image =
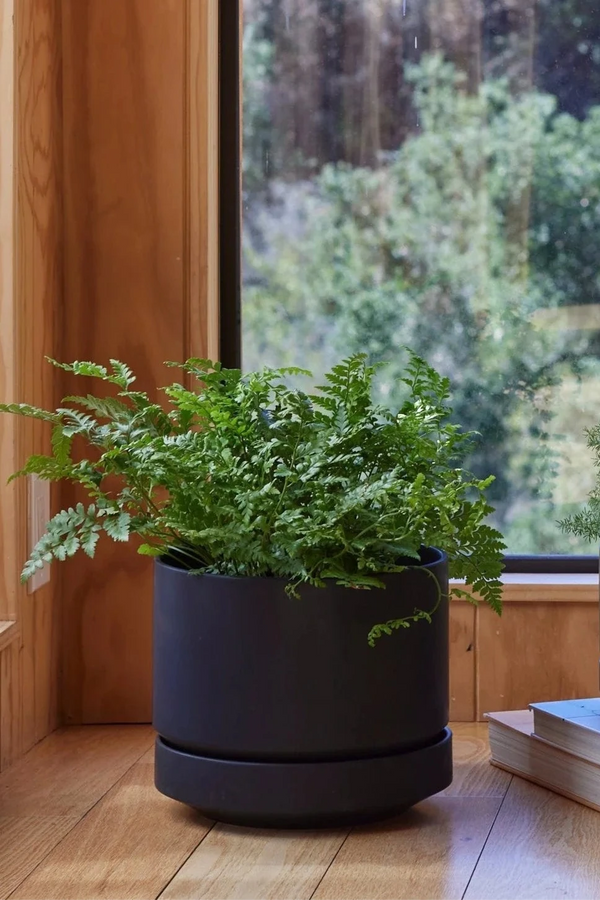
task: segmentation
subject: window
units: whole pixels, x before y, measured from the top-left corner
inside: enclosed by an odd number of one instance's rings
[[[226,327],[240,288],[242,367],[295,364],[313,369],[317,379],[339,356],[361,351],[389,364],[378,384],[379,395],[392,405],[401,400],[397,377],[409,345],[452,379],[455,419],[483,436],[469,463],[478,474],[496,474],[491,497],[511,555],[568,555],[593,571],[595,550],[560,531],[555,522],[584,501],[594,476],[582,429],[600,420],[600,275],[598,237],[600,218],[600,16],[586,0],[243,0],[242,167],[241,273],[235,269],[235,246],[227,244],[222,297]],[[236,113],[231,84],[223,83],[224,152],[237,153]],[[231,31],[239,26],[223,17],[224,80],[232,77]],[[238,352],[236,328],[223,329],[227,362]],[[223,201],[222,226],[231,224],[231,178]]]

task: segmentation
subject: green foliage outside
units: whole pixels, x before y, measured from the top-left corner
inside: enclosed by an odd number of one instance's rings
[[[593,455],[595,474],[595,484],[589,495],[586,507],[560,522],[561,527],[565,532],[573,534],[588,542],[598,542],[600,538],[600,424],[586,430],[588,447],[592,451]]]
[[[435,546],[448,553],[451,576],[465,581],[499,613],[503,544],[501,536],[485,521],[492,509],[485,496],[493,477],[478,480],[460,467],[472,437],[448,422],[448,381],[413,354],[402,376],[408,395],[397,414],[371,400],[374,371],[359,354],[333,367],[317,394],[287,387],[285,378],[310,373],[264,370],[246,375],[205,360],[189,360],[182,368],[201,382],[197,392],[176,383],[164,389],[171,408],[167,411],[131,386],[135,378],[125,365],[113,360],[111,370],[86,361],[61,366],[71,373],[94,377],[118,389],[116,397],[77,396],[65,398],[65,405],[51,413],[25,404],[0,405],[0,411],[44,420],[52,424],[52,456],[32,456],[18,475],[31,474],[52,481],[69,481],[82,485],[92,502],[61,511],[51,521],[23,570],[24,581],[47,562],[66,559],[81,549],[92,558],[102,532],[118,542],[140,536],[139,553],[169,557],[191,571],[236,576],[277,576],[288,579],[290,594],[304,583],[323,587],[327,579],[354,588],[381,587],[380,574],[419,564],[421,546]],[[375,626],[370,639],[430,616],[434,610],[415,610],[413,616]],[[87,448],[82,460],[71,457],[74,438]]]
[[[515,94],[505,78],[486,80],[474,94],[465,91],[464,76],[440,55],[430,54],[404,71],[412,86],[418,129],[373,169],[326,163],[310,181],[264,185],[252,196],[251,159],[246,160],[249,191],[244,298],[244,366],[303,364],[322,372],[339,355],[365,351],[370,359],[389,363],[377,384],[378,396],[394,407],[404,400],[401,347],[408,345],[452,379],[455,421],[483,436],[468,462],[474,472],[497,475],[489,496],[497,509],[496,519],[512,552],[592,552],[583,535],[562,536],[555,522],[577,506],[560,482],[561,467],[569,460],[569,406],[558,407],[562,384],[600,385],[599,332],[583,327],[551,327],[552,317],[573,306],[591,308],[600,302],[597,234],[600,223],[600,106],[590,108],[582,120],[557,110],[556,98],[533,89]],[[582,449],[577,469],[589,470],[589,458]],[[574,425],[578,434],[582,426],[581,414]]]

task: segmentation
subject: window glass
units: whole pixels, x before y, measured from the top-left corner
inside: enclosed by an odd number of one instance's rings
[[[598,235],[600,219],[600,9],[589,0],[244,0],[243,57],[243,196],[242,353],[244,369],[293,364],[313,369],[316,379],[342,356],[361,351],[389,364],[376,384],[379,397],[394,406],[403,399],[398,377],[406,359],[404,346],[413,348],[452,380],[455,420],[482,434],[468,465],[477,473],[497,475],[490,495],[511,553],[594,553],[594,549],[562,533],[555,522],[583,502],[594,477],[583,429],[600,419],[600,277]]]

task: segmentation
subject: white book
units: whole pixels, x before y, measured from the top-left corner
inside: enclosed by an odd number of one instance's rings
[[[590,762],[556,746],[533,734],[533,713],[530,709],[486,714],[489,724],[489,739],[492,764],[600,812],[600,765]]]
[[[556,701],[529,704],[533,713],[533,731],[535,735],[589,761],[600,764],[600,698],[590,698],[578,700]]]

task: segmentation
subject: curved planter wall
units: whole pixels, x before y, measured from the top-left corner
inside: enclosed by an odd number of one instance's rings
[[[157,731],[156,785],[165,794],[195,806],[211,817],[244,824],[301,826],[363,820],[391,815],[446,787],[451,782],[451,740],[448,728],[448,605],[444,601],[429,624],[423,621],[384,637],[371,649],[366,640],[373,624],[412,613],[415,607],[431,611],[437,600],[436,583],[426,572],[412,570],[385,576],[386,590],[359,591],[333,585],[323,589],[302,587],[300,600],[286,596],[283,579],[187,575],[184,571],[158,560],[155,572],[154,666],[154,725]],[[424,560],[447,594],[447,560],[439,551],[429,550]]]

